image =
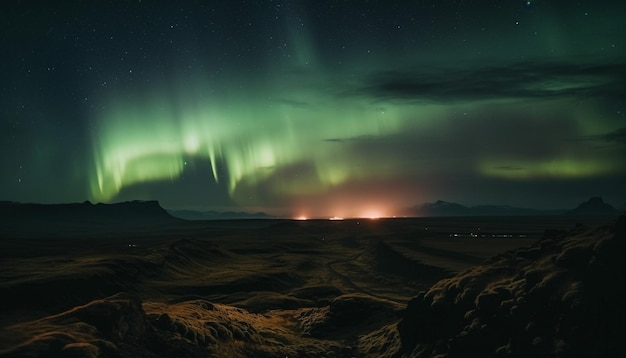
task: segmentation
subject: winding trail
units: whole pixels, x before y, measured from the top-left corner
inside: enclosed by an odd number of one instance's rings
[[[361,256],[365,253],[366,249],[357,254],[349,258],[345,259],[339,259],[331,261],[325,264],[325,266],[332,275],[337,278],[345,285],[351,288],[355,291],[378,299],[391,301],[402,305],[406,304],[408,300],[407,301],[403,301],[380,295],[369,291],[362,288],[358,286],[347,276],[338,272],[333,266],[333,265],[341,263],[345,263],[357,260]]]

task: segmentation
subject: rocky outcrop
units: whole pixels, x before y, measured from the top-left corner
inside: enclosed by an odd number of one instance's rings
[[[368,296],[360,294],[347,294],[335,298],[331,300],[328,306],[303,310],[298,319],[300,320],[302,329],[304,335],[317,338],[330,339],[344,336],[348,331],[353,336],[357,331],[361,334],[370,332],[381,327],[384,324],[388,324],[397,321],[399,309],[398,305],[392,302],[381,300]]]
[[[626,332],[622,319],[626,314],[620,293],[625,292],[624,259],[626,252],[626,217],[622,217],[615,226],[588,230],[579,228],[570,232],[549,232],[532,247],[499,255],[452,278],[443,280],[411,300],[398,327],[402,347],[398,355],[408,357],[510,357],[529,356],[538,357],[623,356],[626,351],[621,341]]]
[[[16,345],[4,351],[0,351],[0,356],[6,357],[65,356],[73,357],[132,356],[133,348],[143,343],[149,331],[149,325],[140,300],[135,297],[123,294],[118,294],[106,299],[92,301],[86,305],[77,307],[65,312],[38,320],[19,324],[12,328],[17,332],[23,333],[28,332],[31,337]]]

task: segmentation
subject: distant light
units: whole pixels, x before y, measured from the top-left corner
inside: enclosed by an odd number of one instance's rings
[[[334,217],[329,218],[329,220],[334,220],[332,221],[339,220],[345,220],[341,217],[334,216]]]
[[[297,220],[305,220],[309,219],[305,216],[300,216],[295,219]]]
[[[375,209],[373,210],[368,210],[362,213],[361,217],[364,218],[366,218],[372,220],[378,219],[382,217],[381,211]]]

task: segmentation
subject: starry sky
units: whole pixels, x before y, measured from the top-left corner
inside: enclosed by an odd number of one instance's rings
[[[175,209],[260,211],[281,216],[389,216],[411,206],[440,199],[469,205],[502,204],[544,209],[569,208],[594,195],[622,209],[626,202],[626,41],[626,2],[605,0],[585,1],[565,0],[312,1],[119,1],[2,1],[0,15],[0,200],[47,203],[92,201],[159,200],[163,207]]]

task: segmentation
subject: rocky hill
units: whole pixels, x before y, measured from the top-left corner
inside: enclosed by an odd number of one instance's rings
[[[441,281],[409,302],[404,317],[397,326],[401,344],[397,356],[408,357],[558,357],[626,356],[626,349],[622,342],[626,329],[622,321],[626,314],[622,293],[626,287],[624,258],[626,254],[626,217],[622,217],[615,226],[588,230],[579,227],[571,232],[551,232],[531,247],[499,255],[452,278]]]

